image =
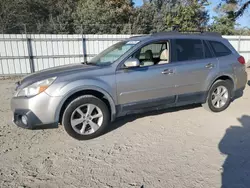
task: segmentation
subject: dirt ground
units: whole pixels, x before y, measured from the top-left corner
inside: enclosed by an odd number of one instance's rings
[[[250,85],[247,86],[243,97],[233,102],[227,110],[217,114],[208,112],[200,106],[190,106],[123,118],[115,122],[108,133],[96,139],[87,141],[77,141],[68,136],[61,125],[58,129],[34,130],[27,130],[19,128],[11,124],[12,114],[10,110],[10,99],[13,92],[14,80],[0,80],[0,187],[42,187],[46,188],[53,187],[99,187],[103,188],[120,187],[125,188],[129,187],[160,188],[191,188],[195,187],[202,188],[233,187],[248,188],[250,185]]]

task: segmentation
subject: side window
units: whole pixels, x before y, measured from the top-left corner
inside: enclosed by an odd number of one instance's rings
[[[154,65],[161,64],[169,63],[169,41],[166,41],[162,42],[152,43],[143,47],[132,56],[140,60],[140,66],[142,67],[146,66],[150,66]]]
[[[230,49],[223,44],[223,43],[215,41],[209,41],[210,44],[216,56],[219,57],[230,55],[232,53]]]
[[[139,59],[145,59],[145,54],[148,50],[152,51],[153,57],[154,58],[156,58],[160,56],[160,53],[163,47],[164,48],[166,49],[166,44],[162,43],[153,43],[155,44],[151,44],[146,46],[141,49],[140,55]]]
[[[202,41],[201,40],[191,39],[177,39],[175,44],[176,44],[175,50],[176,54],[177,61],[183,61],[194,60],[203,59],[204,57]]]
[[[203,45],[204,43],[205,58],[212,58],[213,56],[206,42],[204,40]]]

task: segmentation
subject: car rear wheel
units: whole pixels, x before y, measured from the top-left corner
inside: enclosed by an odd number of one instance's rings
[[[203,104],[203,107],[208,110],[214,112],[220,112],[225,110],[226,109],[227,109],[231,102],[232,86],[231,81],[219,80],[215,82],[211,88],[208,94],[208,96],[205,104]]]
[[[80,140],[86,140],[94,138],[100,136],[104,131],[110,121],[110,115],[109,110],[105,103],[101,100],[91,95],[85,95],[87,96],[82,96],[72,101],[67,107],[65,111],[63,116],[62,123],[67,133],[74,138]]]

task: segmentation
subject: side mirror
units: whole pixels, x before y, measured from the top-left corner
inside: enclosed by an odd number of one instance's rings
[[[140,65],[140,61],[136,58],[131,58],[127,60],[126,60],[124,64],[126,68],[137,67],[141,66]]]

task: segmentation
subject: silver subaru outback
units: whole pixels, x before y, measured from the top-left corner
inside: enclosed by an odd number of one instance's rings
[[[141,113],[148,110],[155,110],[170,107],[199,103],[212,112],[220,112],[226,109],[232,100],[242,96],[247,80],[247,74],[245,68],[245,61],[230,44],[227,40],[215,33],[187,34],[176,32],[158,33],[150,35],[130,38],[111,46],[88,62],[54,68],[35,73],[26,77],[17,84],[16,92],[11,102],[11,108],[13,112],[13,123],[24,128],[35,128],[42,125],[52,126],[61,123],[69,135],[80,140],[90,139],[101,135],[110,124],[118,117],[133,113]]]

